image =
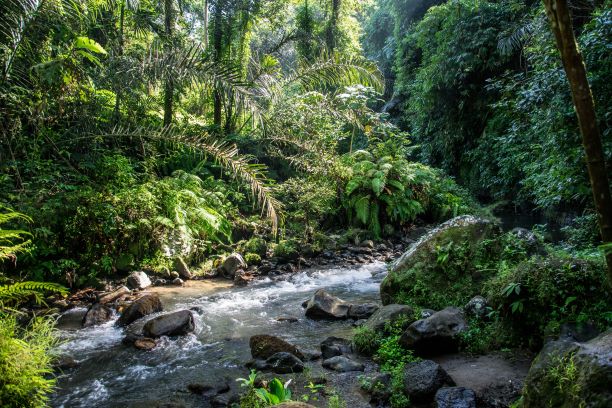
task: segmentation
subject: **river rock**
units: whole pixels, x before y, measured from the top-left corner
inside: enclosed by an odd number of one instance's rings
[[[475,392],[471,389],[463,387],[443,387],[438,390],[435,395],[435,400],[436,408],[476,408],[476,397]]]
[[[251,272],[247,272],[241,269],[240,269],[235,272],[234,279],[234,284],[238,286],[245,286],[247,285],[254,280],[255,280],[256,276],[252,273]]]
[[[391,396],[391,392],[392,388],[391,386],[392,380],[391,374],[387,373],[379,373],[373,377],[369,379],[364,383],[368,385],[362,385],[362,388],[370,394],[370,403],[375,404],[375,406],[386,406],[386,402],[388,402]]]
[[[587,342],[581,343],[564,340],[551,341],[545,345],[540,353],[533,363],[526,378],[523,393],[523,408],[550,407],[563,408],[578,407],[597,408],[612,407],[612,340],[612,329]],[[564,382],[559,381],[560,375],[566,378]]]
[[[287,401],[279,404],[275,405],[275,408],[317,408],[314,406],[303,402],[295,401]]]
[[[464,307],[464,309],[467,314],[478,318],[482,318],[486,316],[488,302],[484,297],[480,296],[474,296]]]
[[[193,313],[188,310],[180,310],[175,312],[159,316],[148,321],[143,328],[143,334],[147,337],[157,338],[165,335],[166,336],[183,335],[192,332],[195,328]]]
[[[244,270],[247,269],[247,265],[242,256],[238,253],[233,253],[227,257],[224,261],[220,267],[223,276],[228,279],[233,279],[237,270],[242,269]]]
[[[159,297],[156,293],[151,293],[143,296],[135,301],[126,308],[117,321],[118,326],[126,326],[141,318],[150,314],[163,311],[163,306]]]
[[[78,367],[79,363],[72,357],[67,355],[62,355],[55,358],[53,362],[53,369],[57,371],[64,371],[72,369]]]
[[[325,368],[340,372],[363,371],[365,370],[365,366],[358,362],[352,360],[345,356],[336,356],[323,360],[322,365]]]
[[[83,321],[87,313],[88,309],[79,307],[70,309],[61,314],[57,319],[56,326],[61,329],[68,330],[72,330],[81,329]]]
[[[217,395],[226,393],[230,390],[230,386],[227,381],[219,381],[221,382],[207,383],[192,383],[187,386],[187,388],[191,393],[204,396],[209,398]]]
[[[449,307],[440,311],[425,319],[418,320],[410,325],[403,334],[399,340],[399,344],[406,348],[415,350],[417,354],[428,355],[433,355],[456,351],[458,344],[458,335],[464,331],[467,330],[468,326],[462,311],[454,307]]]
[[[290,353],[303,361],[304,356],[299,349],[295,346],[278,337],[269,335],[261,334],[263,335],[255,335],[250,338],[249,343],[252,357],[255,359],[267,359],[273,355],[280,352],[285,352]]]
[[[390,304],[381,307],[376,311],[371,316],[364,325],[370,329],[377,332],[382,332],[387,324],[391,324],[403,318],[407,323],[406,328],[412,321],[410,320],[414,314],[413,310],[409,305]]]
[[[176,277],[178,278],[173,279],[171,283],[176,286],[182,286],[184,285],[184,281],[180,278]]]
[[[366,319],[373,315],[379,308],[379,305],[372,303],[367,303],[363,304],[351,305],[348,312],[348,317],[354,319]]]
[[[266,369],[278,374],[283,374],[298,373],[304,371],[304,364],[301,359],[300,359],[291,353],[285,352],[278,352],[269,357],[265,362]]]
[[[305,313],[308,318],[315,319],[347,319],[350,304],[337,297],[333,296],[323,289],[319,289],[314,294],[307,304]]]
[[[192,279],[193,276],[187,264],[181,256],[175,258],[173,262],[174,266],[174,268],[178,273],[180,278],[187,280]]]
[[[323,359],[328,359],[333,357],[352,353],[352,341],[342,338],[330,336],[322,342],[320,346]]]
[[[437,265],[438,247],[443,247],[452,242],[464,244],[471,250],[475,250],[477,245],[484,240],[499,235],[501,231],[499,227],[488,220],[467,215],[452,218],[424,235],[416,242],[391,265],[389,272],[381,284],[381,297],[383,304],[397,303],[402,292],[407,293],[413,288],[415,281],[432,282],[432,285],[437,284],[442,287],[433,286],[428,290],[437,291],[450,290],[451,281],[439,281],[431,278],[438,276]]]
[[[108,307],[102,304],[96,303],[91,306],[83,318],[82,323],[82,327],[88,327],[98,325],[105,323],[111,319],[113,315],[113,311]]]
[[[135,289],[144,289],[152,285],[151,281],[145,272],[141,271],[132,272],[128,277],[127,282],[128,287]]]
[[[106,304],[115,302],[116,301],[120,298],[131,293],[130,288],[129,290],[126,286],[122,286],[112,292],[104,294],[103,295],[99,297],[98,303],[102,304]]]
[[[133,344],[135,348],[146,351],[149,351],[153,349],[157,346],[157,342],[154,339],[146,337],[142,337],[142,338],[135,339]]]
[[[433,361],[429,360],[423,360],[418,362],[409,363],[405,366],[403,375],[404,391],[409,396],[411,401],[418,402],[426,402],[431,401],[438,390],[445,386],[453,386],[456,384],[441,366]]]

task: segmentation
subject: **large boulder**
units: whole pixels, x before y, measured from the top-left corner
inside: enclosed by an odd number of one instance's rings
[[[423,360],[418,362],[409,363],[405,366],[403,375],[404,391],[410,398],[411,401],[418,402],[430,402],[433,398],[438,390],[445,386],[454,386],[455,384],[452,379],[440,365],[430,360]]]
[[[580,407],[591,408],[612,407],[612,329],[585,343],[579,343],[566,340],[560,340],[547,343],[533,363],[526,378],[523,393],[523,408],[531,408],[549,406],[560,408]]]
[[[178,273],[180,278],[187,280],[191,279],[193,275],[192,274],[187,264],[183,258],[179,256],[179,257],[175,258],[173,264],[174,264],[174,268]]]
[[[468,326],[461,308],[449,307],[436,313],[425,319],[418,320],[409,326],[400,338],[399,342],[403,347],[415,350],[416,354],[427,355],[433,355],[456,351],[459,339],[459,334],[466,330]]]
[[[111,319],[113,315],[113,311],[108,307],[99,303],[96,303],[91,306],[83,317],[82,324],[83,327],[88,327],[102,324],[107,322]]]
[[[240,269],[245,270],[247,269],[247,265],[243,258],[241,254],[237,253],[233,253],[227,257],[224,261],[220,267],[222,275],[226,278],[233,279],[236,273]]]
[[[352,360],[345,356],[339,355],[340,356],[335,356],[325,360],[322,363],[322,367],[339,372],[364,371],[366,366],[358,362]]]
[[[471,389],[463,387],[445,387],[438,390],[435,395],[435,400],[436,408],[476,408],[476,397],[475,392]]]
[[[402,319],[404,319],[408,324],[412,323],[414,312],[410,305],[390,304],[381,307],[367,320],[364,326],[376,332],[382,332],[387,324],[392,324]]]
[[[143,333],[146,337],[155,338],[163,336],[168,336],[183,335],[194,331],[195,327],[194,318],[192,312],[188,310],[180,310],[175,312],[156,317],[146,323],[143,328]]]
[[[251,337],[249,343],[252,357],[256,359],[267,359],[274,354],[281,352],[291,353],[303,361],[304,356],[299,349],[295,346],[278,337],[270,335],[265,335],[255,335]]]
[[[454,283],[440,267],[438,262],[439,248],[448,248],[452,243],[466,247],[460,252],[469,260],[477,250],[479,245],[482,241],[498,235],[501,231],[499,227],[488,220],[466,215],[454,218],[442,224],[424,235],[391,265],[389,272],[381,284],[381,297],[383,304],[400,303],[400,298],[407,296],[412,300],[436,308],[446,305],[430,304],[435,298],[436,293],[450,291]],[[474,267],[474,271],[466,271],[466,273],[474,272],[474,286],[478,283],[481,272]],[[418,283],[419,292],[413,292],[413,287]],[[467,292],[473,288],[465,288]]]
[[[305,313],[308,318],[315,319],[346,319],[351,305],[341,299],[330,294],[323,289],[319,289],[314,294],[307,304]]]
[[[159,297],[157,294],[151,293],[152,294],[147,294],[138,299],[128,306],[118,319],[117,324],[120,326],[126,326],[139,319],[150,314],[163,311],[163,306]]]
[[[144,289],[152,285],[151,280],[145,272],[141,271],[137,271],[130,274],[127,279],[127,284],[129,288],[136,289]]]

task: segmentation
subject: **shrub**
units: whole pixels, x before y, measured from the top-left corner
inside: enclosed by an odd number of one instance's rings
[[[261,262],[261,256],[255,253],[247,253],[244,258],[247,265],[259,265]]]
[[[353,343],[355,347],[358,352],[367,356],[371,356],[378,350],[381,339],[379,334],[378,334],[373,330],[365,326],[360,326],[355,329],[354,334]]]
[[[244,251],[247,253],[251,253],[256,254],[262,257],[265,257],[267,252],[267,242],[263,238],[259,237],[253,237],[244,243]]]
[[[53,331],[53,323],[52,319],[35,318],[26,329],[20,328],[14,315],[0,313],[0,405],[7,408],[34,407],[47,407],[47,394],[51,392],[55,383],[54,379],[49,377],[52,371],[51,367],[52,357],[49,353],[50,349],[56,344],[56,338]]]
[[[296,248],[298,244],[293,240],[280,240],[274,248],[273,252],[273,256],[285,259],[295,259],[299,256],[299,252]]]

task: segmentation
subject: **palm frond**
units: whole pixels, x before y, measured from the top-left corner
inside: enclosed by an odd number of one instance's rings
[[[48,293],[55,293],[63,295],[67,294],[67,289],[59,284],[44,282],[25,281],[6,285],[0,285],[0,307],[4,307],[8,305],[17,305],[26,301],[31,298],[38,304],[44,304],[44,295]]]
[[[92,138],[141,138],[165,144],[172,144],[189,149],[195,154],[200,154],[205,157],[209,156],[231,172],[236,177],[249,185],[253,198],[258,204],[267,218],[271,220],[273,234],[277,233],[282,208],[282,204],[273,196],[273,191],[266,173],[267,169],[265,165],[250,162],[248,157],[240,155],[236,145],[225,141],[214,138],[207,134],[195,136],[182,134],[173,125],[160,130],[156,128],[143,128],[131,129],[123,127],[116,127],[109,133],[88,136]]]

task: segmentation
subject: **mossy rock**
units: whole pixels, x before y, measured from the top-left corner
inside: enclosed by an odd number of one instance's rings
[[[253,253],[258,255],[261,257],[265,257],[267,252],[267,242],[263,238],[257,237],[253,237],[244,243],[243,247],[245,253]]]
[[[562,340],[550,342],[544,347],[534,362],[525,381],[522,408],[540,408],[544,407],[567,408],[581,407],[588,408],[603,408],[612,406],[612,361],[612,329],[585,343],[579,343]]]
[[[496,256],[498,250],[493,239],[499,236],[501,232],[499,226],[488,220],[471,216],[459,216],[446,222],[424,235],[405,252],[391,267],[388,275],[381,284],[381,296],[383,304],[400,303],[407,303],[436,309],[440,309],[450,305],[462,305],[478,292],[483,276],[476,269],[474,263],[480,256]]]
[[[297,243],[292,240],[280,240],[274,248],[273,256],[289,261],[299,259],[299,253],[297,249]]]

